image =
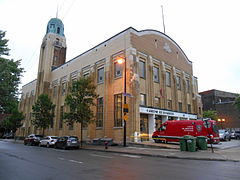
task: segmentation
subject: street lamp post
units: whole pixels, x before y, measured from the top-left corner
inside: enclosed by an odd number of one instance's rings
[[[118,64],[120,64],[124,63],[124,95],[123,93],[124,97],[124,107],[127,103],[126,102],[126,58],[118,58],[117,60]],[[125,109],[125,106],[124,108],[124,117],[123,126],[124,130],[123,135],[123,146],[126,147],[126,120],[125,120],[127,113]]]

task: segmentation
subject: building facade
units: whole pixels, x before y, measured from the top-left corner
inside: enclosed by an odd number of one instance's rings
[[[150,139],[154,130],[163,122],[170,119],[196,119],[202,116],[202,109],[201,98],[198,93],[198,89],[197,78],[193,76],[192,64],[178,44],[168,36],[160,32],[153,30],[148,30],[138,31],[131,27],[119,33],[89,50],[70,60],[65,63],[66,51],[66,42],[63,24],[60,19],[54,18],[49,21],[46,34],[43,39],[41,47],[39,60],[38,75],[37,79],[23,86],[22,91],[22,96],[19,108],[24,113],[26,117],[21,128],[17,132],[19,136],[25,136],[31,133],[38,133],[39,131],[31,125],[31,108],[38,96],[43,93],[50,95],[52,102],[56,105],[54,121],[46,132],[47,134],[60,136],[65,135],[75,135],[80,136],[80,124],[75,124],[70,127],[65,124],[62,116],[67,108],[64,104],[65,98],[72,81],[76,80],[81,76],[92,76],[97,86],[96,90],[99,97],[96,101],[97,106],[94,110],[97,118],[95,123],[90,124],[83,129],[83,139],[90,140],[97,138],[107,137],[112,138],[117,142],[122,142],[123,132],[123,119],[126,119],[126,133],[127,141],[137,141],[140,134],[149,134]],[[125,95],[129,110],[127,117],[123,117],[123,101]],[[124,60],[123,64],[118,63],[119,58]],[[126,87],[126,93],[124,93],[124,87]]]
[[[218,127],[222,129],[224,128],[231,129],[240,129],[240,112],[233,106],[236,96],[237,98],[238,94],[212,89],[214,90],[210,90],[206,91],[200,93],[202,99],[203,107],[203,111],[212,110],[217,112],[218,118]]]

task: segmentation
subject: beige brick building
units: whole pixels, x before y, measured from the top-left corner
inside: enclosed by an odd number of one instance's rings
[[[61,20],[54,18],[49,21],[47,28],[47,32],[42,42],[39,60],[38,75],[37,79],[23,86],[22,91],[22,96],[19,109],[24,113],[26,117],[21,128],[16,132],[20,136],[25,136],[31,133],[41,133],[31,125],[31,112],[32,106],[39,95],[43,93],[48,94],[56,105],[54,122],[46,131],[46,135],[76,135],[80,137],[80,125],[75,123],[73,127],[66,126],[61,116],[66,109],[64,103],[68,88],[72,81],[82,76],[92,75],[96,84],[99,97],[96,101],[98,107],[94,109],[97,118],[96,122],[88,125],[83,131],[83,139],[90,140],[97,138],[107,137],[112,138],[117,142],[123,142],[123,96],[126,95],[127,103],[129,107],[128,119],[126,120],[127,130],[127,142],[137,141],[140,134],[149,134],[150,139],[153,131],[163,122],[170,119],[196,119],[202,115],[201,109],[202,109],[201,99],[198,92],[197,78],[193,76],[192,63],[177,43],[168,36],[158,31],[152,30],[148,30],[138,31],[131,27],[119,33],[89,50],[70,60],[65,63],[66,47],[66,41],[63,30],[64,30]],[[124,78],[126,78],[126,90],[127,94],[123,94],[124,90]],[[116,63],[119,58],[124,58],[123,64]]]

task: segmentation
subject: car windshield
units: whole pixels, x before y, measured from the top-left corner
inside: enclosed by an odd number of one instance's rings
[[[78,140],[78,138],[73,136],[69,137],[69,140]]]
[[[51,136],[53,137],[50,138],[54,139],[58,139],[58,137]]]
[[[219,130],[219,133],[224,133],[226,131],[224,130]]]
[[[43,138],[43,136],[41,135],[35,135],[36,137]]]

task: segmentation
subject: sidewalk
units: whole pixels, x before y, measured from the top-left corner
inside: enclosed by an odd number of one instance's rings
[[[146,156],[156,157],[171,158],[185,159],[196,160],[200,160],[223,161],[227,161],[240,162],[240,140],[233,140],[230,142],[223,142],[219,145],[213,145],[214,152],[213,154],[209,144],[207,150],[199,150],[195,152],[191,152],[181,151],[178,144],[168,144],[148,142],[136,143],[129,143],[127,147],[124,147],[120,145],[116,146],[108,146],[108,149],[105,149],[105,147],[100,145],[91,145],[89,144],[83,145],[82,150],[90,150],[106,152],[122,153],[126,154]],[[4,141],[16,143],[24,143],[20,140],[15,141],[12,139],[0,139],[0,141]]]
[[[223,161],[227,161],[240,162],[240,141],[236,141],[234,145],[228,146],[224,145],[224,147],[220,145],[214,145],[213,150],[214,148],[214,153],[212,153],[212,151],[210,147],[210,145],[208,145],[208,150],[199,150],[195,152],[192,152],[180,151],[179,145],[175,144],[171,144],[153,143],[149,142],[134,144],[129,144],[131,145],[127,147],[117,146],[110,146],[106,150],[104,146],[84,145],[81,149],[88,150],[93,150],[98,151],[109,152],[122,153],[135,155],[150,156],[155,157],[174,158],[183,159],[202,160]]]

